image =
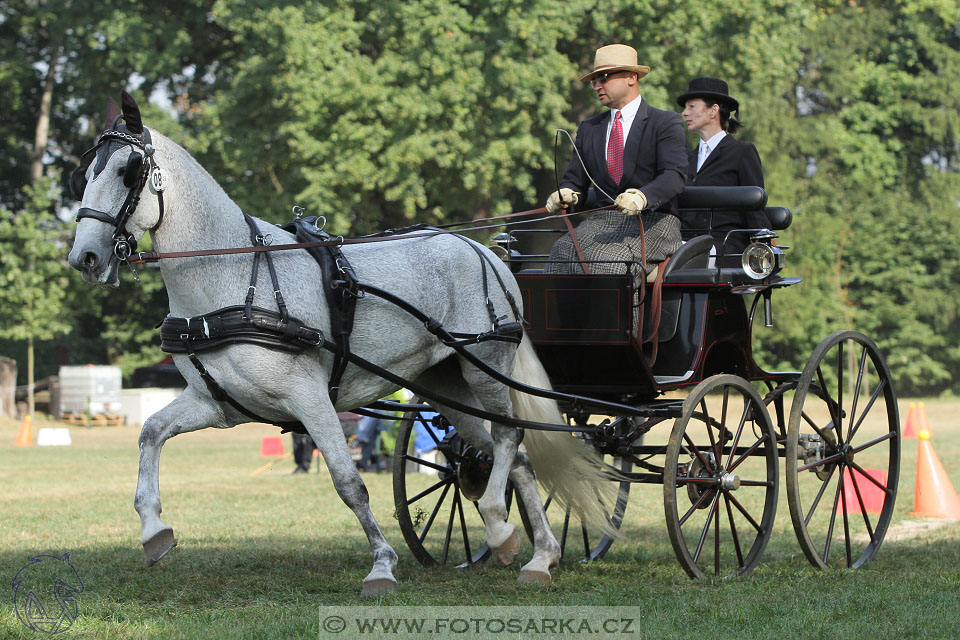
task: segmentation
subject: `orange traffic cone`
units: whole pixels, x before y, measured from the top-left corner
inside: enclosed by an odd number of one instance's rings
[[[30,415],[26,415],[23,420],[22,424],[15,441],[14,446],[31,446],[34,444],[32,434],[32,419]]]
[[[953,487],[930,442],[930,432],[922,429],[918,434],[919,442],[915,496],[915,507],[912,516],[947,518],[960,521],[960,498]]]
[[[906,421],[901,436],[905,439],[913,439],[917,438],[917,433],[918,429],[917,424],[917,408],[914,403],[910,403],[909,406]]]
[[[263,436],[261,443],[260,455],[264,457],[284,456],[284,449],[282,439],[280,436]]]
[[[926,430],[931,433],[932,433],[929,422],[929,419],[923,402],[919,402],[917,410],[917,417],[918,429],[922,430]]]

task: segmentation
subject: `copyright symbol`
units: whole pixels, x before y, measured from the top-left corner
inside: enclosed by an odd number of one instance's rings
[[[329,616],[323,620],[322,625],[323,630],[330,633],[339,633],[344,631],[347,624],[344,618],[335,615],[333,616]]]

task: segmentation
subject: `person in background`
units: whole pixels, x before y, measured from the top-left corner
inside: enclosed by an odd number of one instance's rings
[[[677,102],[683,108],[682,116],[688,130],[698,134],[700,140],[696,149],[688,151],[688,173],[686,183],[693,186],[765,186],[759,154],[753,144],[735,139],[731,134],[736,133],[742,126],[735,116],[739,108],[739,102],[730,96],[726,81],[710,77],[699,77],[690,81],[687,92],[677,98]],[[710,225],[716,251],[719,252],[727,234],[731,229],[769,228],[770,224],[763,209],[752,211],[714,211]],[[723,249],[725,254],[741,253],[749,241],[749,234],[732,234]]]
[[[552,213],[579,203],[595,180],[599,211],[594,213],[574,230],[576,241],[568,234],[561,237],[551,250],[550,259],[559,262],[547,263],[546,271],[550,273],[581,273],[579,254],[586,260],[622,261],[618,263],[598,263],[587,265],[592,273],[624,273],[623,261],[641,262],[641,224],[648,266],[661,262],[678,249],[681,244],[676,198],[683,188],[687,170],[683,125],[676,113],[655,108],[641,98],[638,81],[650,72],[650,67],[638,64],[637,50],[623,43],[600,47],[595,54],[594,68],[580,79],[591,84],[601,104],[609,110],[584,121],[578,127],[574,152],[557,191],[548,196],[545,206]]]
[[[361,449],[360,459],[357,463],[357,468],[362,471],[380,471],[384,466],[379,450],[380,434],[390,429],[390,425],[380,418],[365,415],[360,418],[357,427],[356,439]]]
[[[307,434],[292,433],[294,459],[297,466],[292,474],[308,473],[311,467],[313,458],[313,451],[317,448],[311,437]]]

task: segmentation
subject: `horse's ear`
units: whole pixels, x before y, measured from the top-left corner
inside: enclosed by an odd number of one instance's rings
[[[121,109],[117,104],[113,97],[109,97],[107,102],[104,130],[109,129],[121,114]]]
[[[128,131],[134,134],[141,134],[143,130],[142,120],[139,108],[133,97],[125,91],[122,91],[121,98],[122,111]]]

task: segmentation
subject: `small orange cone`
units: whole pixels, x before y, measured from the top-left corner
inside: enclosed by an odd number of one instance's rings
[[[914,403],[910,403],[905,424],[901,436],[905,439],[916,439],[918,430],[917,425],[917,408]]]
[[[886,493],[882,487],[887,487],[887,476],[885,470],[865,469],[867,475],[877,482],[879,486],[866,477],[858,470],[843,469],[843,500],[837,504],[837,513],[841,513],[845,510],[848,514],[856,514],[861,513],[861,499],[863,503],[863,509],[868,513],[881,513],[885,501]]]
[[[14,446],[31,446],[34,444],[32,434],[32,418],[30,415],[26,415],[23,420],[22,424],[15,441]]]
[[[282,439],[280,436],[266,436],[262,438],[261,444],[260,455],[263,457],[267,457],[284,456],[284,449]]]
[[[915,496],[915,507],[912,516],[947,518],[960,521],[960,498],[951,483],[930,442],[930,432],[922,429],[918,434],[919,442]]]
[[[917,418],[918,428],[922,430],[926,430],[932,434],[932,429],[930,428],[929,419],[923,402],[919,402],[917,410]]]

